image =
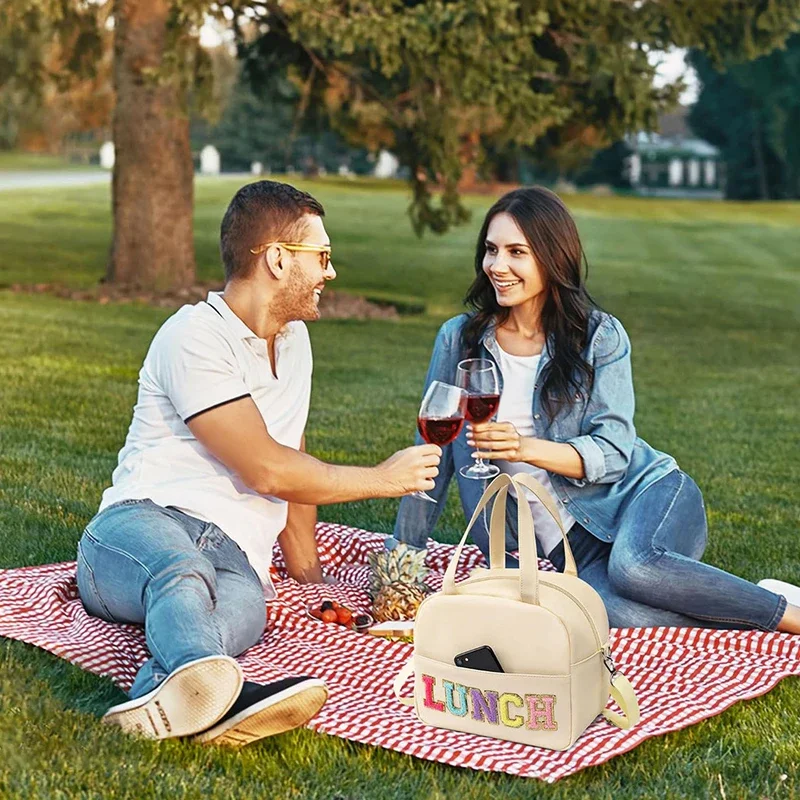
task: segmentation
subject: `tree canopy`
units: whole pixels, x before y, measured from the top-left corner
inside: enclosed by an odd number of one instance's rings
[[[694,52],[689,56],[702,85],[698,100],[691,110],[690,123],[697,134],[720,147],[727,169],[726,192],[731,199],[800,199],[800,35],[793,35],[785,46],[751,62],[727,64],[725,69],[717,69],[702,52]]]
[[[708,0],[698,5],[675,0],[645,0],[635,3],[600,0],[328,0],[312,3],[246,2],[227,6],[235,21],[245,8],[261,34],[252,41],[239,29],[240,53],[254,76],[288,61],[305,75],[309,90],[325,103],[335,123],[354,142],[389,145],[410,170],[413,193],[411,217],[416,230],[442,231],[467,217],[458,195],[458,183],[465,169],[479,165],[490,147],[532,144],[547,137],[562,158],[576,158],[619,139],[624,133],[654,127],[658,114],[677,100],[680,83],[657,89],[653,83],[655,68],[647,54],[674,46],[699,46],[717,63],[725,56],[750,58],[774,48],[798,23],[799,0],[743,4],[734,0]],[[433,187],[441,188],[440,202],[434,202]]]
[[[655,88],[651,53],[675,46],[699,48],[715,64],[767,54],[799,28],[800,0],[702,0],[635,0],[284,0],[113,0],[5,0],[0,27],[0,88],[20,69],[15,48],[6,46],[13,35],[46,30],[73,49],[65,63],[73,73],[92,68],[108,8],[115,39],[115,97],[114,134],[118,155],[114,178],[115,235],[108,278],[165,285],[191,281],[191,160],[188,113],[193,101],[209,94],[210,61],[197,44],[200,26],[208,14],[231,26],[246,73],[258,83],[289,67],[305,111],[327,114],[331,124],[354,145],[391,147],[409,171],[412,190],[410,214],[415,230],[440,232],[468,218],[459,196],[459,182],[466,171],[479,169],[488,152],[540,143],[569,166],[580,155],[619,139],[624,133],[654,127],[658,113],[676,101],[681,83]],[[156,222],[164,212],[180,217],[172,226],[183,231],[183,240],[161,236]],[[31,58],[24,80],[30,84],[46,72],[43,59]],[[140,264],[147,253],[154,253],[146,277]],[[144,190],[152,207],[141,207]]]

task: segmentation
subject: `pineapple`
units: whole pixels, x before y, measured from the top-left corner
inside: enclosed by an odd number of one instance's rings
[[[410,585],[396,582],[382,588],[375,598],[373,606],[373,617],[378,622],[383,622],[391,620],[413,620],[420,604],[428,593],[427,588],[419,584]]]
[[[368,559],[372,569],[370,577],[370,590],[374,601],[373,616],[377,622],[414,619],[420,603],[431,590],[423,581],[429,570],[424,565],[426,551],[418,551],[401,542],[392,550],[385,550],[368,554]]]

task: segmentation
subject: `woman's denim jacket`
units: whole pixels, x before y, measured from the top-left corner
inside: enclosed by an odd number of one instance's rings
[[[551,358],[553,339],[548,339],[538,366],[532,407],[535,437],[572,445],[582,457],[585,475],[584,479],[574,479],[550,472],[553,489],[575,520],[600,540],[610,542],[614,540],[623,513],[632,500],[651,484],[678,467],[673,458],[654,449],[636,435],[634,424],[634,401],[629,338],[621,323],[609,314],[595,310],[591,314],[584,357],[594,368],[594,381],[589,398],[577,393],[568,408],[560,410],[551,424],[542,404],[539,390],[543,369]],[[465,515],[470,518],[486,487],[488,481],[463,478],[459,473],[461,467],[474,463],[466,438],[466,425],[455,442],[444,447],[435,488],[428,493],[440,502],[435,504],[410,496],[402,498],[395,525],[394,538],[417,547],[423,547],[443,508],[451,478],[455,474]],[[459,336],[468,315],[463,314],[444,322],[437,335],[425,383],[425,391],[434,379],[455,384],[457,363],[464,357]],[[508,497],[506,550],[516,549],[516,502]],[[488,554],[488,519],[485,511],[472,530],[472,537],[484,554]],[[482,338],[480,355],[497,363],[499,356],[494,330],[490,327]],[[418,433],[416,443],[423,443]]]

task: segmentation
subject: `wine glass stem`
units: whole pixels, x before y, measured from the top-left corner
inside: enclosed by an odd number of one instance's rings
[[[425,492],[421,491],[416,491],[409,496],[415,497],[435,504],[439,503],[438,501]]]

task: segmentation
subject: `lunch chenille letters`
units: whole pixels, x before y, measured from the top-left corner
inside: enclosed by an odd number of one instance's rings
[[[436,699],[437,677],[425,674],[421,677],[425,687],[424,705],[430,709],[460,717],[470,715],[476,721],[485,721],[495,725],[500,724],[512,728],[518,728],[524,725],[531,730],[558,730],[558,725],[555,719],[554,710],[556,699],[555,695],[537,694],[527,694],[523,697],[515,693],[480,689],[446,680],[440,681],[444,694],[444,701]]]

